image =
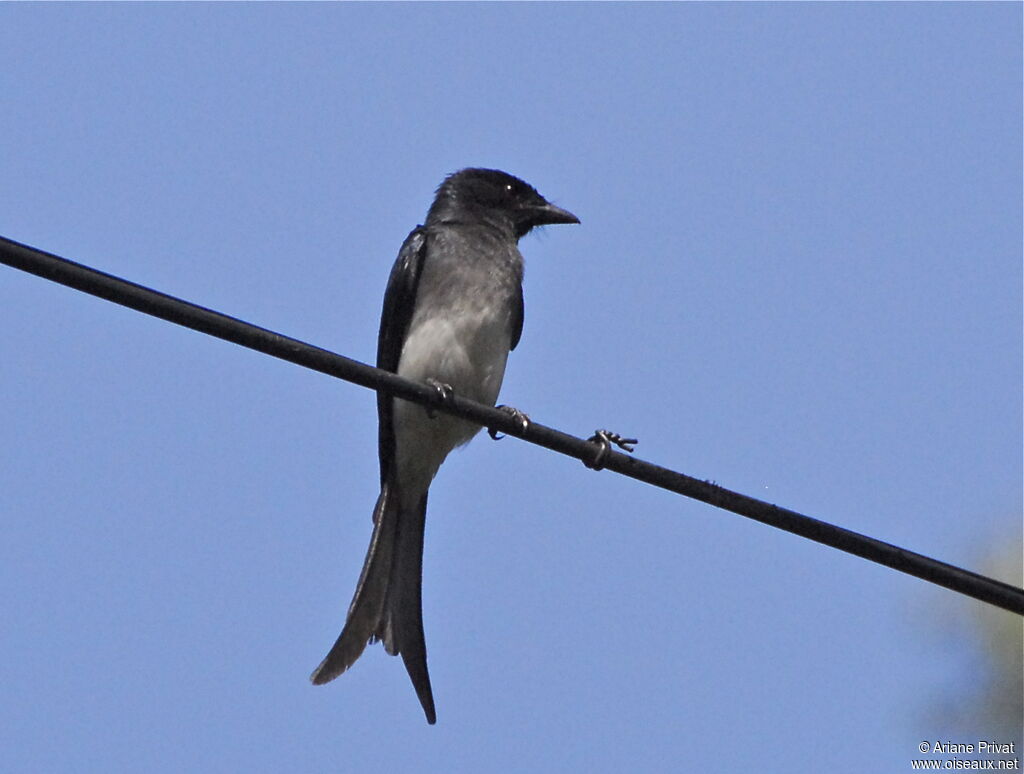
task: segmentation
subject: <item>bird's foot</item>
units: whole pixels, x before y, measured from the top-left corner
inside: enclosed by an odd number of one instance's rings
[[[498,405],[497,409],[507,414],[519,424],[519,430],[520,434],[525,434],[529,427],[529,417],[521,411],[513,407],[506,405]],[[499,440],[505,436],[494,428],[488,428],[488,433],[493,440]]]
[[[432,378],[428,378],[424,381],[429,385],[434,388],[437,394],[437,399],[440,404],[446,404],[450,403],[454,392],[451,385]],[[430,407],[426,407],[427,416],[431,419],[436,418],[436,411]]]
[[[598,447],[593,460],[583,460],[583,464],[588,468],[598,471],[604,468],[606,459],[611,450],[612,444],[627,452],[633,452],[637,439],[625,438],[618,434],[607,430],[598,430],[587,440]]]

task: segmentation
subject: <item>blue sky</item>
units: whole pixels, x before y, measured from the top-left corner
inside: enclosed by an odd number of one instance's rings
[[[584,436],[601,426],[639,437],[641,457],[974,570],[992,549],[1021,539],[1021,4],[874,4],[0,5],[0,233],[364,361],[372,361],[383,288],[396,251],[447,172],[477,164],[514,172],[583,221],[526,238],[525,333],[511,360],[501,398],[542,422]],[[338,633],[364,556],[377,484],[373,393],[6,269],[1,270],[0,473],[0,748],[11,771],[838,771],[903,771],[924,739],[968,741],[996,730],[941,720],[933,706],[967,697],[984,676],[984,659],[971,649],[971,605],[919,580],[515,441],[480,438],[449,459],[431,490],[424,572],[424,618],[439,724],[427,727],[401,663],[375,646],[339,681],[314,689],[306,680]]]

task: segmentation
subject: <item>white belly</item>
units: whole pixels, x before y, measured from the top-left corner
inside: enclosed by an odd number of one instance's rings
[[[508,320],[473,307],[415,324],[410,331],[402,351],[397,372],[400,376],[417,381],[432,379],[450,385],[456,394],[489,405],[494,405],[500,390],[508,355],[510,340]],[[395,399],[393,416],[399,489],[411,500],[418,500],[426,490],[441,464],[452,449],[469,441],[480,429],[478,425],[438,412],[431,420],[425,407]]]

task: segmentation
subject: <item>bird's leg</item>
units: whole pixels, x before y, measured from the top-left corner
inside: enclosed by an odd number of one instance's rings
[[[444,383],[431,377],[424,381],[436,390],[438,402],[442,404],[446,404],[450,403],[453,393],[453,389],[450,384]],[[427,416],[431,419],[436,418],[436,411],[430,407],[426,407]]]
[[[519,424],[519,428],[520,434],[525,434],[529,427],[529,417],[521,411],[513,407],[504,404],[495,407],[499,410],[507,414]],[[488,433],[493,440],[499,440],[504,436],[496,428],[488,428]]]
[[[597,430],[587,441],[599,446],[591,461],[583,460],[583,464],[588,468],[598,471],[604,468],[606,456],[610,453],[612,443],[630,454],[634,449],[634,444],[638,443],[637,439],[625,438],[618,434],[607,430]]]

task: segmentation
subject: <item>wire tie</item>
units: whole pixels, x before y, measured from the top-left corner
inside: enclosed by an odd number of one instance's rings
[[[594,457],[592,461],[582,460],[585,466],[596,471],[604,469],[606,459],[611,450],[612,444],[629,453],[634,452],[634,445],[638,443],[637,439],[626,438],[616,433],[603,429],[599,429],[587,440],[598,447]]]

